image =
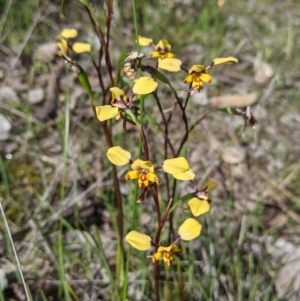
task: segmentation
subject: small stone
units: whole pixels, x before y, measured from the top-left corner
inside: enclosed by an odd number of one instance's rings
[[[11,124],[10,123],[4,115],[0,114],[0,141],[4,141],[7,140],[8,136],[9,136],[9,132],[11,128]]]
[[[6,273],[5,273],[4,269],[1,268],[0,271],[0,291],[3,291],[6,286],[8,285],[8,281],[6,277]]]
[[[37,48],[34,54],[34,59],[37,61],[41,61],[47,63],[52,61],[58,51],[57,43],[55,42],[50,42],[41,45]]]
[[[32,104],[36,104],[42,102],[44,98],[44,90],[41,88],[35,88],[28,91],[28,102]]]
[[[253,63],[254,73],[254,78],[257,84],[263,85],[267,84],[272,77],[273,77],[274,73],[273,67],[268,63],[262,60],[262,55],[260,54],[258,54]]]
[[[20,100],[18,96],[14,90],[10,87],[6,86],[0,88],[0,101],[2,101],[8,103],[12,103],[19,104],[20,102]]]

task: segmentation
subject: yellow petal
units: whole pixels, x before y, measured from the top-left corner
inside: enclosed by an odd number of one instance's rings
[[[175,55],[172,53],[170,52],[168,52],[165,54],[166,58],[175,58]]]
[[[163,162],[163,170],[168,173],[174,175],[172,174],[177,174],[185,172],[189,170],[190,169],[189,165],[187,161],[184,157],[177,157],[179,158],[168,159]]]
[[[106,154],[109,160],[109,161],[118,166],[121,166],[126,164],[129,163],[130,157],[131,159],[131,154],[127,151],[118,146],[113,147],[109,148]]]
[[[160,260],[163,256],[163,253],[161,252],[155,252],[157,253],[153,254],[152,258],[152,262],[155,263],[155,262]]]
[[[205,70],[205,66],[203,65],[193,65],[189,70],[189,74],[197,72],[201,72]]]
[[[165,70],[172,72],[177,72],[181,70],[181,68],[180,67],[182,62],[178,59],[172,58],[167,58],[162,60],[161,60],[158,65],[159,68]]]
[[[124,91],[120,89],[117,87],[114,87],[110,88],[110,90],[112,94],[112,98],[115,99],[120,100],[118,99],[122,98],[120,97],[125,95]]]
[[[151,93],[157,89],[158,84],[153,78],[147,77],[140,77],[136,82],[133,87],[133,92],[140,95],[143,95]]]
[[[192,85],[192,89],[197,90],[201,90],[203,88],[203,84],[202,81],[193,81]]]
[[[159,57],[160,55],[161,54],[157,51],[154,51],[150,53],[150,57]]]
[[[217,58],[213,60],[213,65],[226,64],[234,63],[238,63],[238,59],[237,59],[233,57],[226,57],[222,58]]]
[[[147,235],[140,233],[136,231],[132,231],[128,233],[125,238],[128,243],[133,247],[139,250],[144,251],[148,250],[151,246],[151,238]]]
[[[77,30],[75,29],[66,28],[65,30],[64,28],[60,34],[60,36],[66,38],[66,39],[71,38],[75,38],[78,34]]]
[[[171,46],[167,40],[163,39],[162,40],[161,39],[155,47],[156,50],[158,51],[165,50],[167,48],[168,48],[167,50],[170,51],[171,50]]]
[[[155,173],[149,172],[148,173],[148,180],[155,183],[159,183],[159,179],[156,177]]]
[[[77,42],[73,44],[72,49],[75,51],[73,52],[79,53],[83,53],[92,51],[91,50],[91,45],[88,43]]]
[[[66,39],[61,37],[59,42],[57,42],[57,46],[59,49],[58,54],[59,56],[63,56],[67,54],[68,50],[68,44]]]
[[[188,203],[189,206],[194,216],[198,216],[207,212],[210,210],[210,206],[208,202],[206,201],[199,200],[198,198],[192,198]]]
[[[140,36],[138,38],[138,44],[141,46],[147,46],[151,44],[153,40],[152,39]]]
[[[117,117],[118,113],[118,109],[117,107],[113,107],[110,105],[106,105],[104,106],[98,106],[94,109],[96,109],[96,113],[98,120],[102,121],[101,122],[112,118]]]
[[[179,252],[181,251],[176,244],[171,244],[171,245],[166,247],[162,246],[161,245],[158,249],[158,252],[162,252],[165,251],[174,253],[175,252]]]
[[[178,232],[181,237],[182,240],[188,241],[193,239],[200,235],[200,234],[202,227],[200,223],[196,220],[192,218],[187,218],[184,223],[179,227],[179,231]]]
[[[189,83],[193,82],[194,76],[190,74],[190,76],[189,74],[186,78],[185,76],[184,83]]]
[[[195,176],[194,172],[190,169],[189,170],[181,173],[172,174],[172,176],[176,179],[185,181],[194,179],[195,177]]]
[[[132,163],[131,167],[133,170],[137,170],[144,169],[149,171],[153,173],[154,172],[154,168],[152,163],[149,161],[144,161],[142,160],[138,159],[136,160]]]
[[[132,170],[126,173],[128,174],[125,175],[125,179],[128,180],[133,180],[139,178],[140,174],[140,172],[136,170]]]
[[[210,83],[212,81],[212,77],[207,73],[202,73],[200,76],[201,81],[208,83]]]
[[[209,191],[217,187],[219,185],[217,183],[213,181],[209,181],[208,183],[207,181],[206,187],[206,191]]]

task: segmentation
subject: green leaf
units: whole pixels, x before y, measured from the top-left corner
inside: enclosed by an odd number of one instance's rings
[[[144,116],[144,120],[148,121],[149,123],[153,125],[160,126],[152,116],[145,114]]]
[[[237,113],[235,109],[231,108],[222,108],[224,109],[219,109],[219,111],[220,111],[227,114],[234,115],[241,115]]]
[[[88,6],[88,1],[86,0],[78,0],[79,2],[86,6]]]
[[[64,19],[65,15],[65,0],[61,0],[60,8],[59,15],[60,13],[60,18]]]
[[[153,77],[153,78],[157,79],[162,82],[168,85],[172,88],[171,84],[167,77],[160,72],[155,68],[151,66],[147,65],[148,66],[142,66],[142,70],[145,71],[146,71],[152,75]]]
[[[167,77],[157,70],[152,74],[153,77],[166,84],[170,86],[171,86],[171,84]]]
[[[127,77],[123,76],[121,78],[121,74],[124,60],[125,60],[128,55],[128,53],[127,52],[123,52],[120,57],[118,61],[116,75],[115,86],[118,86],[120,79],[120,77],[122,81],[129,85],[133,84],[132,83]]]
[[[126,84],[130,86],[132,85],[132,81],[128,78],[123,76],[122,79],[122,81]]]
[[[126,115],[128,115],[133,122],[137,125],[138,125],[140,124],[136,117],[132,111],[128,109],[129,110],[125,110]]]
[[[188,194],[187,194],[181,197],[180,198],[178,201],[183,202],[187,201],[195,197],[194,193],[190,193]]]
[[[90,98],[94,97],[93,96],[93,94],[91,86],[87,76],[83,69],[80,66],[80,71],[77,75],[80,82],[83,87],[86,91]]]

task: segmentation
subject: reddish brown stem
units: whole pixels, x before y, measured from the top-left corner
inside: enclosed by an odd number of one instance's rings
[[[159,263],[158,261],[154,263],[154,293],[156,297],[156,301],[160,301],[159,290],[159,282],[160,268]]]
[[[164,158],[168,158],[168,154],[167,145],[169,145],[171,151],[173,156],[175,156],[175,151],[173,146],[171,142],[170,143],[168,128],[168,123],[165,117],[165,115],[162,108],[160,101],[156,93],[153,93],[154,98],[155,98],[160,112],[163,120],[164,126],[164,136],[165,140],[164,145]]]

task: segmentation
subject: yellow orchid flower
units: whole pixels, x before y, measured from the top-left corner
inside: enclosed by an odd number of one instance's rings
[[[77,37],[78,33],[76,29],[68,28],[61,30],[59,40],[57,43],[58,50],[57,55],[61,57],[66,57],[70,51],[70,47],[68,43],[68,39],[72,39],[76,37]],[[75,42],[72,47],[73,51],[79,54],[82,53],[91,51],[91,46],[89,43]]]
[[[190,206],[191,211],[194,216],[198,216],[204,214],[210,210],[210,203],[211,201],[208,196],[208,192],[216,187],[217,187],[217,183],[213,182],[214,181],[209,181],[204,189],[197,191],[196,195],[197,196],[188,201],[189,208]]]
[[[136,75],[137,69],[137,61],[142,59],[146,56],[142,53],[135,52],[131,52],[126,58],[124,61],[123,67],[123,71],[126,77],[130,79],[130,80],[134,80]]]
[[[208,69],[214,66],[222,64],[226,64],[237,63],[238,61],[236,58],[232,57],[225,57],[223,58],[215,58],[212,63],[208,66],[206,67],[203,65],[193,65],[189,70],[189,74],[184,80],[185,83],[190,83],[191,85],[191,89],[200,91],[203,87],[203,82],[208,83],[212,82],[212,78],[207,72]]]
[[[176,244],[170,244],[172,245],[165,247],[160,245],[157,251],[152,257],[152,262],[154,263],[162,259],[165,263],[166,264],[169,266],[173,260],[173,258],[172,254],[175,253],[179,252],[182,250],[178,248]]]
[[[158,43],[155,47],[155,51],[154,51],[149,55],[152,57],[158,57],[158,62],[159,62],[164,59],[169,58],[173,58],[176,56],[172,53],[171,52],[171,46],[167,40],[163,39],[158,42]]]
[[[69,53],[70,49],[69,45],[68,44],[68,39],[71,39],[77,37],[78,33],[76,29],[70,28],[65,28],[67,29],[63,29],[60,34],[59,41],[57,42],[58,52],[57,50],[57,55],[60,57],[66,56]]]
[[[66,39],[62,37],[60,37],[60,42],[59,40],[56,44],[58,49],[57,52],[57,56],[61,57],[65,56],[69,53],[70,49],[70,48]]]
[[[193,180],[195,176],[195,175],[191,169],[187,161],[184,157],[180,157],[178,158],[168,159],[163,162],[163,170],[167,173],[171,174],[175,179],[184,180]]]
[[[203,82],[209,83],[212,81],[212,77],[207,73],[206,68],[204,65],[193,65],[191,69],[189,70],[189,74],[184,80],[185,83],[191,83],[191,89],[200,91],[203,87]]]
[[[159,183],[159,179],[156,176],[154,172],[154,168],[153,164],[149,161],[145,161],[138,159],[133,162],[131,166],[132,170],[128,172],[125,176],[125,180],[129,180],[138,179],[138,186],[143,190],[144,190],[148,187],[151,182],[156,184]]]
[[[116,87],[111,87],[110,90],[112,94],[112,98],[111,105],[98,106],[94,109],[96,109],[96,115],[97,117],[101,122],[112,118],[116,118],[116,120],[120,119],[121,115],[124,114],[124,110],[128,109],[129,102],[130,102],[128,98],[125,96],[125,92],[122,90]]]

